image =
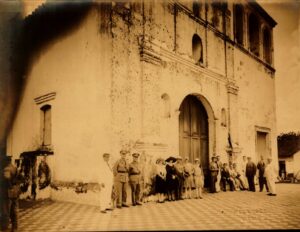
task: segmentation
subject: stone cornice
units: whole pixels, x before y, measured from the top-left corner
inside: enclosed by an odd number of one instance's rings
[[[56,96],[56,92],[52,92],[47,94],[34,98],[35,103],[37,104],[41,104],[48,101],[53,100],[54,100]]]
[[[226,86],[227,88],[227,92],[234,95],[238,95],[239,88],[233,81],[229,81]]]
[[[150,42],[148,38],[147,36],[146,38],[139,40],[143,42],[140,44],[141,48],[141,60],[147,62],[157,64],[166,65],[167,61],[173,61],[173,62],[181,64],[190,69],[190,70],[200,74],[204,74],[220,82],[226,82],[226,78],[225,75],[220,74],[199,65],[196,65],[192,59],[188,59],[181,56],[169,50],[158,45],[157,44],[153,38],[152,42]]]

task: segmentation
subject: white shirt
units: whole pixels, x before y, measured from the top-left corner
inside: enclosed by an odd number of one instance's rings
[[[99,181],[100,183],[109,184],[113,182],[113,174],[112,169],[109,163],[110,162],[105,162],[103,159],[100,171]]]
[[[277,173],[275,168],[274,165],[270,164],[267,164],[265,168],[264,175],[266,178],[272,181],[275,181],[277,176]]]

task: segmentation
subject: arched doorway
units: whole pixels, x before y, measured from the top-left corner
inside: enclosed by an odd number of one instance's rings
[[[197,97],[192,95],[187,95],[183,101],[180,106],[179,125],[179,152],[180,156],[184,157],[188,157],[192,163],[196,158],[200,159],[203,169],[205,177],[205,186],[208,186],[209,178],[209,163],[208,130],[209,132],[208,123],[208,116],[206,111],[202,103]]]

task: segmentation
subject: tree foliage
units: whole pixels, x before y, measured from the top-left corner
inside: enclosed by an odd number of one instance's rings
[[[291,156],[295,153],[300,150],[300,132],[290,132],[288,133],[284,133],[280,134],[277,138],[278,151],[279,157],[287,157]]]

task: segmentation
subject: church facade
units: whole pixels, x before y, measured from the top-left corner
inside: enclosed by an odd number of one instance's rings
[[[188,157],[192,161],[199,157],[207,177],[208,165],[214,154],[220,155],[222,162],[240,162],[243,155],[250,156],[257,162],[261,156],[272,157],[277,163],[275,100],[275,73],[273,55],[273,28],[277,24],[257,2],[244,0],[232,2],[179,1],[144,1],[103,3],[43,4],[24,19],[24,30],[30,61],[19,107],[7,140],[7,153],[18,159],[20,155],[46,153],[54,185],[43,194],[54,199],[69,200],[95,205],[98,190],[96,185],[103,153],[109,152],[114,160],[118,159],[120,149],[125,148],[154,158],[176,156]],[[78,194],[80,187],[86,186],[87,194]],[[41,158],[37,154],[37,163]]]

